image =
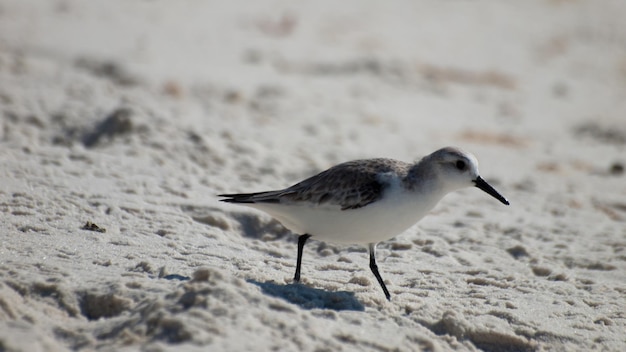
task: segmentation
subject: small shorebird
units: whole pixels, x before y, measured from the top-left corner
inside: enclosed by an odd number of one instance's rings
[[[336,243],[353,244],[367,244],[369,249],[370,268],[384,292],[386,298],[390,301],[390,294],[378,270],[375,257],[377,243],[391,238],[406,230],[421,219],[448,193],[466,187],[475,186],[507,205],[508,201],[479,176],[477,159],[471,154],[452,147],[447,147],[436,151],[413,164],[382,158],[351,161],[340,164],[285,189],[255,193],[223,194],[221,201],[240,204],[261,210],[271,215],[293,232],[299,234],[297,260],[294,281],[299,283],[303,248],[309,238]]]

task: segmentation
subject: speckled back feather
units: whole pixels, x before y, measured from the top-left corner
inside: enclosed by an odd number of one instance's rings
[[[410,165],[404,162],[383,158],[376,159],[358,160],[342,163],[283,190],[244,194],[224,194],[220,196],[229,198],[222,201],[234,203],[278,203],[291,204],[301,202],[305,202],[319,206],[324,204],[337,205],[343,210],[355,209],[363,207],[381,198],[384,189],[387,185],[386,181],[380,178],[381,173],[396,173],[402,178],[406,176]]]

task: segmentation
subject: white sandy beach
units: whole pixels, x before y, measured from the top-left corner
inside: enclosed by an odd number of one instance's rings
[[[519,1],[313,1],[302,3],[279,1],[0,0],[0,351],[625,351],[626,343],[626,1],[545,0]],[[378,265],[393,298],[388,303],[369,269],[366,247],[310,241],[305,249],[301,284],[293,284],[297,237],[263,212],[219,202],[216,194],[284,188],[342,161],[383,156],[410,162],[449,144],[476,154],[482,176],[512,202],[508,207],[475,188],[446,196],[429,216],[401,235],[378,246]]]

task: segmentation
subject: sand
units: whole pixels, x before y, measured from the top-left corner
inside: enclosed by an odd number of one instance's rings
[[[626,350],[626,30],[624,1],[392,1],[313,1],[301,4],[284,1],[48,1],[0,0],[0,351],[461,351]],[[311,241],[305,249],[301,285],[293,285],[297,237],[262,212],[218,202],[217,193],[280,189],[345,160],[384,156],[412,162],[447,144],[463,148],[478,156],[482,176],[512,202],[508,208],[474,188],[450,194],[419,224],[378,247],[378,264],[393,298],[388,303],[368,267],[366,248]]]

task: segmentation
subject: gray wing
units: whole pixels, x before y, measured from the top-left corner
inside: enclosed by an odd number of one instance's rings
[[[343,210],[360,208],[379,200],[383,195],[384,189],[389,185],[378,175],[388,172],[402,172],[406,170],[406,164],[388,159],[370,159],[353,161],[340,164],[283,190],[265,192],[219,195],[228,198],[221,201],[236,203],[279,203],[283,204],[304,203],[309,203],[313,205],[337,205]]]

